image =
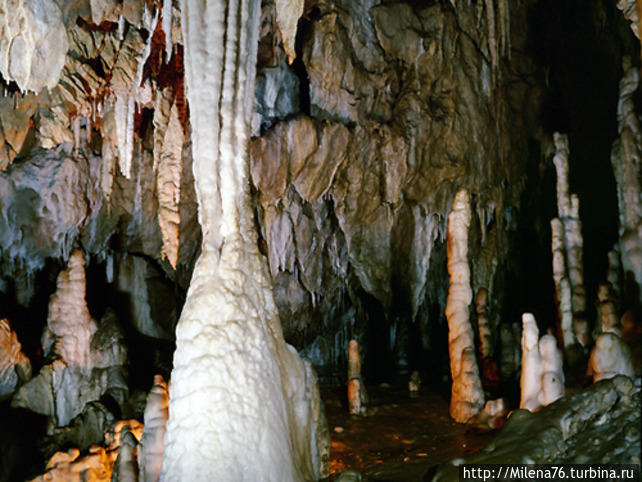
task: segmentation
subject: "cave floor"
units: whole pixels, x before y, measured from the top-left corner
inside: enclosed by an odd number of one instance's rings
[[[345,390],[339,389],[323,389],[322,393],[332,440],[329,481],[335,480],[339,473],[348,469],[356,469],[369,480],[410,481],[422,480],[436,465],[457,457],[468,456],[482,450],[491,440],[495,432],[455,423],[450,418],[448,412],[449,395],[424,386],[418,392],[411,395],[406,386],[382,384],[367,387],[369,401],[366,414],[362,416],[353,416],[348,413]]]

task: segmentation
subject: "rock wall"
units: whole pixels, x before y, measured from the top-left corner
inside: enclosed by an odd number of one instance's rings
[[[509,12],[506,2],[479,2],[475,5],[356,2],[311,2],[305,8],[294,43],[296,59],[282,47],[274,4],[267,0],[262,7],[251,150],[251,178],[260,249],[269,259],[275,298],[287,340],[329,373],[343,366],[349,338],[361,341],[366,372],[380,368],[368,361],[368,349],[378,351],[383,366],[415,364],[420,354],[445,344],[445,221],[457,189],[467,188],[472,196],[473,217],[469,245],[473,291],[488,289],[488,324],[495,344],[503,302],[502,285],[510,268],[511,232],[516,229],[530,140],[540,138],[541,71],[526,53],[528,3]],[[74,246],[80,246],[104,272],[105,282],[131,298],[135,329],[154,337],[170,337],[188,285],[200,241],[192,173],[179,10],[166,8],[164,13],[145,3],[79,2],[62,4],[61,13],[69,46],[58,83],[24,95],[8,77],[0,112],[5,150],[0,149],[0,166],[11,165],[0,175],[1,291],[28,307],[33,298],[35,277],[52,260],[63,264]],[[169,319],[152,320],[140,303],[159,304],[161,296],[147,298],[142,272],[152,271],[176,287]]]

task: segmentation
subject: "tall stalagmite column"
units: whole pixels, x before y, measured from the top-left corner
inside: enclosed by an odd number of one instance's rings
[[[559,133],[554,133],[555,154],[553,160],[557,175],[557,190],[558,218],[551,220],[552,236],[553,264],[554,278],[565,346],[572,344],[575,339],[585,346],[589,343],[584,328],[585,321],[586,299],[583,271],[583,240],[579,215],[579,199],[576,194],[569,194],[568,167],[569,150],[567,136]],[[575,331],[571,331],[571,313]],[[578,336],[578,327],[583,336]]]
[[[201,254],[196,264],[183,311],[177,327],[177,343],[171,380],[169,412],[161,479],[166,481],[257,480],[289,481],[318,479],[323,473],[322,466],[328,450],[325,426],[315,377],[310,365],[301,360],[295,350],[284,342],[265,258],[259,254],[249,194],[249,168],[247,146],[253,101],[259,26],[260,0],[183,0],[181,4],[185,53],[185,70],[193,146],[194,174],[203,237]]]
[[[484,407],[484,394],[481,384],[478,367],[475,357],[473,330],[469,318],[469,311],[472,300],[472,289],[470,283],[470,269],[467,256],[468,248],[468,230],[471,219],[470,199],[467,190],[461,189],[456,195],[452,209],[448,216],[447,241],[448,270],[450,275],[450,283],[446,309],[449,329],[449,350],[452,380],[450,416],[459,423],[466,423]]]
[[[635,98],[639,83],[639,75],[638,68],[625,63],[623,67],[624,74],[620,84],[620,96],[618,104],[618,120],[620,137],[614,143],[611,156],[617,187],[619,214],[619,229],[621,262],[624,275],[625,289],[625,296],[637,291],[638,298],[642,285],[642,192],[640,183],[642,163],[642,131],[635,107]]]

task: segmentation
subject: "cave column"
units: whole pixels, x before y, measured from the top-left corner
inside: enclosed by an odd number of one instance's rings
[[[450,278],[449,294],[447,298],[446,313],[449,329],[449,350],[452,379],[452,388],[450,408],[450,415],[457,422],[466,423],[484,407],[484,394],[481,384],[475,353],[473,332],[469,317],[469,312],[472,299],[472,289],[470,283],[470,268],[468,262],[468,230],[471,219],[470,197],[466,189],[461,189],[456,195],[452,209],[448,216],[447,241],[447,265]]]
[[[310,480],[320,478],[328,447],[316,380],[310,365],[303,362],[293,348],[284,342],[277,310],[273,298],[266,260],[259,254],[249,193],[249,165],[247,149],[250,116],[252,112],[259,26],[260,2],[256,0],[183,0],[181,4],[187,97],[189,101],[194,175],[203,237],[201,254],[195,266],[186,301],[176,331],[177,342],[169,398],[169,411],[161,480]]]

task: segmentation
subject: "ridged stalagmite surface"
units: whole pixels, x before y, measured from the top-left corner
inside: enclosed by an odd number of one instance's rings
[[[468,264],[468,230],[471,218],[470,199],[467,190],[461,189],[456,195],[451,212],[448,216],[448,236],[447,240],[448,262],[448,271],[450,275],[450,286],[447,300],[446,313],[449,329],[449,349],[452,380],[452,391],[450,407],[450,414],[457,422],[466,423],[483,408],[485,402],[475,355],[473,331],[469,319],[469,307],[472,301],[472,291],[470,283],[470,268]]]
[[[249,167],[247,149],[258,43],[259,2],[254,0],[203,2],[196,0],[184,0],[181,6],[185,47],[185,69],[192,133],[195,184],[199,205],[199,217],[203,234],[202,252],[196,264],[178,327],[170,392],[170,404],[161,480],[311,480],[321,477],[322,446],[319,441],[324,431],[321,423],[323,419],[315,377],[311,369],[283,339],[277,310],[274,303],[266,260],[259,253],[249,195]],[[222,48],[204,49],[203,45],[218,45]]]

